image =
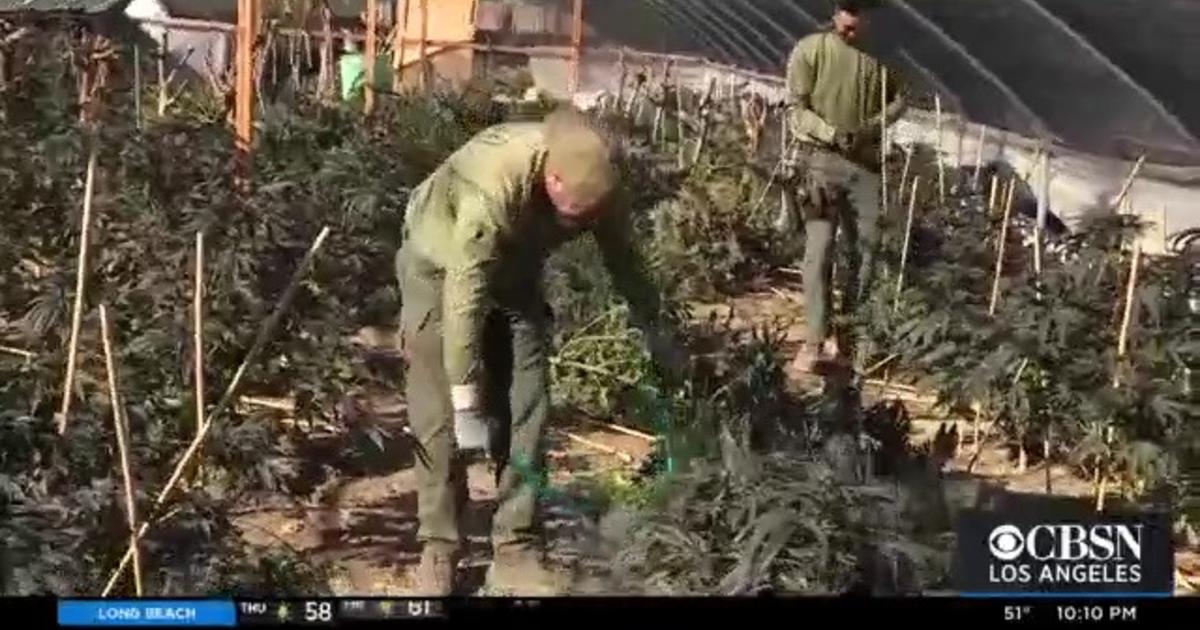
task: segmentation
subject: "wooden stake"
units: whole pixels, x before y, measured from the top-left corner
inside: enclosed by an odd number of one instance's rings
[[[1094,474],[1094,480],[1096,489],[1095,508],[1097,512],[1103,512],[1106,501],[1108,478],[1107,464],[1108,460],[1107,449],[1110,449],[1113,438],[1113,427],[1109,425],[1105,427],[1105,443],[1106,453],[1097,464]]]
[[[681,171],[687,167],[686,159],[686,144],[684,118],[683,91],[683,87],[679,77],[675,77],[675,104],[676,116],[678,164]]]
[[[100,304],[99,309],[102,338],[110,400],[124,485],[127,520],[129,529],[136,596],[144,596],[141,563],[137,534],[138,521],[135,497],[134,482],[131,471],[128,443],[129,427],[122,400],[119,391],[119,377],[115,360],[113,339],[106,305]]]
[[[1133,252],[1125,299],[1124,311],[1118,341],[1118,357],[1126,357],[1128,349],[1129,332],[1133,315],[1142,249],[1140,241],[1134,241]]]
[[[1138,159],[1128,175],[1124,181],[1122,186],[1118,194],[1113,203],[1113,207],[1118,209],[1121,208],[1126,198],[1130,191],[1132,186],[1144,164],[1146,158],[1142,154]]]
[[[204,235],[202,230],[196,233],[193,299],[193,349],[194,359],[193,363],[195,398],[195,409],[198,435],[202,427],[205,416],[205,387],[204,364],[203,323],[204,268]]]
[[[991,179],[991,184],[989,198],[987,207],[989,216],[993,214],[996,208],[996,204],[999,180],[997,175],[993,175]]]
[[[914,149],[911,145],[905,148],[905,158],[899,183],[896,190],[897,201],[902,204],[904,191],[907,185],[907,178],[910,170]]]
[[[364,114],[369,116],[374,112],[376,95],[375,93],[376,77],[375,67],[377,54],[378,0],[367,0],[366,6],[367,16],[366,24],[365,65],[366,84],[364,94]]]
[[[270,316],[262,323],[252,344],[223,394],[206,418],[200,430],[183,454],[153,505],[156,510],[162,507],[180,482],[185,471],[193,459],[214,421],[234,400],[242,379],[250,365],[257,359],[286,310],[294,298],[308,269],[330,232],[330,227],[325,227],[317,237],[298,266],[284,292],[277,302]],[[130,546],[102,593],[105,598],[112,590],[132,558],[133,550]],[[144,536],[149,527],[148,521],[143,523],[136,536],[137,540]]]
[[[1043,147],[1040,157],[1039,170],[1039,174],[1040,193],[1038,197],[1037,212],[1037,229],[1039,233],[1044,233],[1047,224],[1050,186],[1050,159],[1049,150]]]
[[[906,225],[900,263],[898,272],[895,296],[893,306],[893,312],[897,311],[899,306],[902,291],[911,235],[915,207],[920,180],[920,176],[914,176],[912,184],[912,191],[908,207]]]
[[[1159,223],[1161,239],[1164,256],[1170,253],[1169,239],[1167,225],[1167,209],[1165,203],[1159,207]]]
[[[943,116],[942,105],[940,95],[935,95],[935,107],[936,109],[935,116],[937,147],[938,191],[940,204],[945,204],[945,167],[943,155]]]
[[[77,364],[77,354],[79,335],[81,327],[87,275],[87,268],[90,239],[90,228],[95,186],[95,175],[97,167],[98,137],[91,137],[85,184],[83,211],[81,220],[79,253],[77,263],[75,292],[68,349],[67,363],[62,400],[58,420],[58,432],[60,436],[65,434],[72,401]]]
[[[624,99],[625,86],[627,79],[627,67],[625,57],[625,49],[621,48],[618,54],[618,83],[616,97],[616,102],[617,112],[623,117],[626,110],[626,106]]]
[[[1043,441],[1043,464],[1045,468],[1045,493],[1049,495],[1053,493],[1052,484],[1052,464],[1050,455],[1051,453],[1051,443],[1049,433]]]
[[[691,167],[699,163],[708,138],[709,131],[710,117],[709,112],[713,103],[713,94],[716,87],[716,79],[711,77],[699,107],[699,114],[701,118],[701,122],[699,134],[691,160]]]
[[[984,148],[986,143],[986,139],[987,127],[981,123],[979,126],[980,130],[972,179],[972,188],[977,190],[980,184],[979,180],[983,163]]]
[[[1000,235],[997,250],[997,254],[992,287],[989,304],[989,316],[994,316],[998,305],[999,285],[1002,272],[1004,256],[1006,248],[1008,229],[1015,188],[1015,181],[1012,181],[1007,189]],[[993,179],[993,193],[995,188],[996,179]]]
[[[133,48],[134,66],[134,109],[135,125],[138,130],[142,129],[142,117],[143,113],[142,102],[141,54],[139,45],[135,44]]]

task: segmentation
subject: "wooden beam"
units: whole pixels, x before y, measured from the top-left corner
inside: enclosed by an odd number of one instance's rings
[[[366,7],[367,14],[366,21],[366,39],[365,64],[366,64],[364,94],[364,114],[371,115],[375,106],[375,88],[376,74],[375,70],[377,51],[378,6],[376,0],[367,0]]]
[[[573,96],[580,87],[580,69],[583,32],[583,0],[573,0],[572,37],[569,88],[570,92]]]

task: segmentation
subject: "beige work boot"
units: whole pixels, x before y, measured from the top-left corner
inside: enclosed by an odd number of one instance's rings
[[[442,542],[426,542],[416,572],[416,582],[417,596],[438,597],[450,596],[453,591],[455,574],[459,551],[458,546],[452,543]]]
[[[494,552],[493,561],[487,572],[486,584],[487,594],[495,596],[550,596],[563,594],[566,588],[566,579],[545,566],[541,552],[531,545],[519,544],[499,545]]]

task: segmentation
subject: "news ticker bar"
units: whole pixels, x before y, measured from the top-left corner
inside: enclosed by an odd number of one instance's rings
[[[590,597],[531,599],[475,598],[427,599],[399,598],[231,599],[56,599],[48,598],[0,599],[5,618],[35,627],[57,622],[60,627],[170,627],[369,626],[413,620],[492,621],[505,618],[547,621],[558,617],[576,624],[581,616],[649,620],[661,614],[666,621],[693,618],[746,620],[746,615],[763,613],[800,614],[816,619],[825,614],[840,623],[936,618],[968,622],[975,628],[980,624],[1096,622],[1172,627],[1186,620],[1191,624],[1200,614],[1200,597],[1136,597],[1012,598],[995,596],[904,598],[831,597],[651,598]]]

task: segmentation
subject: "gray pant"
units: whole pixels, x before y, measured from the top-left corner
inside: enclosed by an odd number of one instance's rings
[[[843,232],[842,239],[845,264],[841,268],[843,295],[843,314],[851,315],[872,280],[876,255],[880,238],[881,200],[880,175],[838,154],[813,147],[803,149],[796,163],[802,183],[793,205],[801,210],[806,236],[805,257],[803,265],[806,318],[806,342],[816,349],[829,335],[832,298],[832,278],[833,246],[840,225]]]

